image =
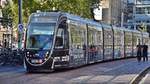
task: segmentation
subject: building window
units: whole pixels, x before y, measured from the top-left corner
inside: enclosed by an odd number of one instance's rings
[[[136,13],[139,14],[150,14],[150,7],[137,7],[136,9]]]

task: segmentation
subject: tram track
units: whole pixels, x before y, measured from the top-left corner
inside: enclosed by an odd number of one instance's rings
[[[143,70],[136,76],[135,75],[135,79],[134,77],[133,80],[129,83],[132,84],[141,84],[142,83],[142,79],[143,81],[146,75],[150,70],[150,67],[147,67],[147,68]]]

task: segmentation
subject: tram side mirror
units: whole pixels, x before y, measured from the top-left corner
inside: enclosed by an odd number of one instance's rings
[[[59,37],[56,37],[55,46],[57,48],[63,47],[63,38]]]

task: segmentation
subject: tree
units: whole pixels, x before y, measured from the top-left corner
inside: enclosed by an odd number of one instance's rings
[[[57,10],[64,11],[62,12],[67,12],[73,14],[81,16],[85,18],[92,18],[91,7],[93,4],[98,3],[99,3],[99,0],[32,0],[28,1],[24,0],[22,1],[23,7],[22,6],[23,10],[22,12],[23,16],[23,22],[26,23],[27,23],[28,18],[31,13],[36,12],[36,10],[47,11],[51,11],[54,7]],[[11,4],[12,13],[14,14],[13,18],[15,19],[15,23],[17,24],[18,19],[15,18],[18,17],[18,10],[16,10],[18,7],[18,0],[12,0],[13,4],[12,6]]]
[[[17,16],[18,18],[18,8],[16,4],[12,4],[14,3],[10,0],[8,0],[8,1],[4,8],[2,8],[2,12],[3,18],[11,18],[13,22],[12,24],[15,25],[18,21]],[[7,23],[4,23],[3,26],[7,26]]]

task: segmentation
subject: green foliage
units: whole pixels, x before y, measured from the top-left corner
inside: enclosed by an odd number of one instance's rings
[[[6,7],[2,9],[2,14],[3,12],[2,17],[3,15],[2,24],[6,29],[8,25],[10,26],[12,25],[10,25],[12,20],[9,19],[12,17],[12,12],[11,14],[12,10],[9,8],[11,7],[9,3],[6,4],[8,5],[4,6]]]
[[[47,11],[51,11],[54,7],[57,11],[58,10],[65,12],[71,13],[77,15],[78,15],[85,18],[90,18],[92,17],[91,10],[91,6],[94,4],[99,2],[99,0],[32,0],[28,1],[26,0],[22,0],[22,7],[23,5],[22,9],[23,7],[22,13],[23,11],[22,15],[23,13],[23,22],[26,23],[27,23],[28,18],[31,13],[36,12],[36,10]],[[13,17],[13,21],[16,25],[18,22],[18,0],[12,0],[12,3],[11,0],[9,0],[9,4],[11,5],[8,5],[9,7],[6,6],[7,9],[5,9],[3,10],[7,11],[8,8],[10,10],[9,12],[5,12],[9,14]]]
[[[5,21],[2,22],[3,26],[6,27],[8,26],[6,25],[9,25],[8,21],[6,21],[6,19],[10,18],[9,19],[11,18],[13,22],[12,24],[15,25],[13,24],[17,24],[18,20],[18,8],[17,4],[13,4],[11,0],[8,0],[8,1],[5,7],[3,9],[2,7],[2,12],[3,18],[5,18]],[[11,23],[10,22],[10,24],[11,24]]]

